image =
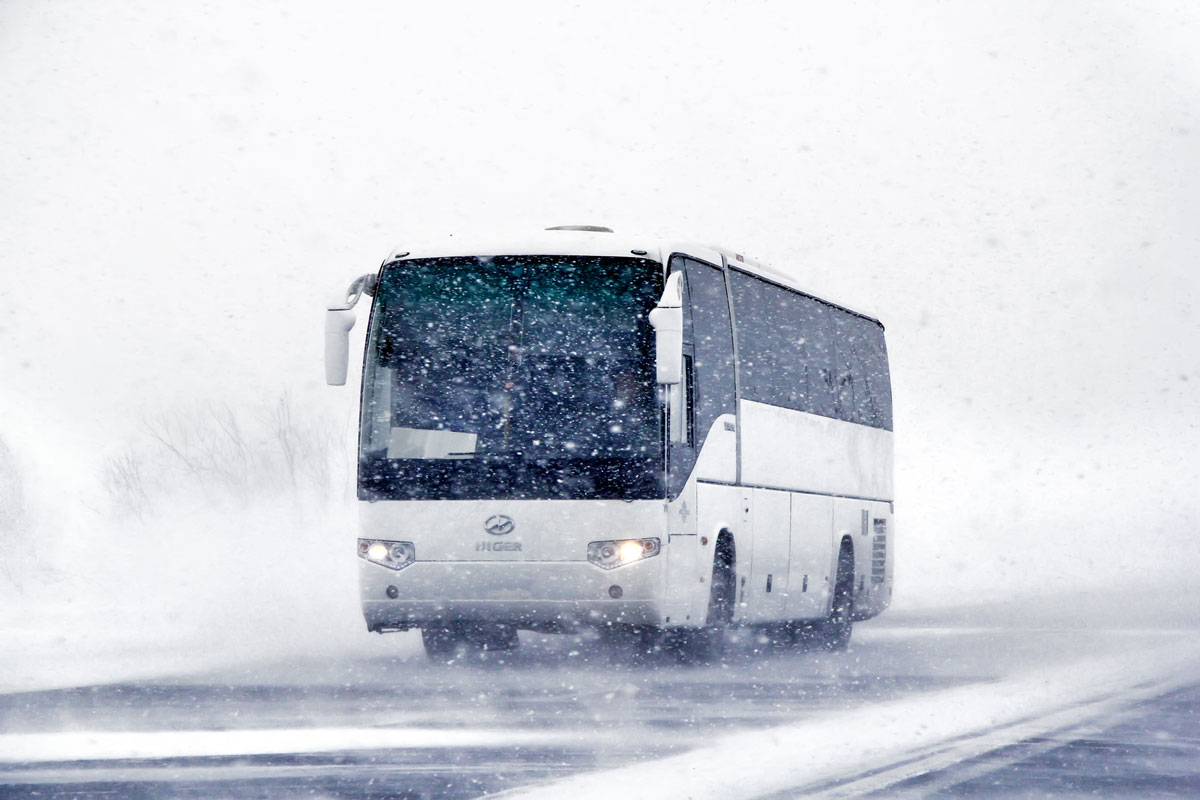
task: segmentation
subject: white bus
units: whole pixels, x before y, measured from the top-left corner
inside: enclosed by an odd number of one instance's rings
[[[603,228],[567,226],[527,240],[395,251],[375,274],[361,276],[326,318],[327,380],[345,383],[352,308],[363,293],[373,297],[363,365],[358,476],[361,603],[367,627],[376,633],[420,628],[428,654],[441,659],[464,648],[503,649],[517,646],[517,631],[572,632],[591,627],[650,646],[663,639],[711,641],[726,626],[759,626],[777,639],[812,638],[835,650],[848,645],[852,622],[877,615],[890,604],[893,576],[892,396],[883,327],[877,320],[806,293],[793,279],[719,248],[621,237]]]

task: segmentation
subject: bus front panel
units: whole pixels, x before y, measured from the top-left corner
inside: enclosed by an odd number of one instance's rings
[[[506,624],[529,629],[568,630],[605,624],[661,624],[666,575],[666,517],[662,501],[405,501],[364,504],[361,515],[359,572],[363,613],[370,630],[429,626],[464,620]],[[370,560],[367,550],[372,543],[411,544],[411,562],[403,566]]]

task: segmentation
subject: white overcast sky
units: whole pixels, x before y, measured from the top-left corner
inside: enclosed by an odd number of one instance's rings
[[[311,413],[347,414],[354,402],[320,384],[323,299],[408,239],[576,223],[681,235],[732,246],[876,313],[887,324],[897,402],[898,490],[924,554],[967,519],[990,518],[990,554],[1002,553],[1012,519],[1044,536],[1047,525],[1195,525],[1200,374],[1196,271],[1200,252],[1200,6],[1187,2],[348,3],[3,1],[0,15],[0,433],[33,461],[90,464],[125,446],[141,416],[195,401],[247,406],[286,390]]]

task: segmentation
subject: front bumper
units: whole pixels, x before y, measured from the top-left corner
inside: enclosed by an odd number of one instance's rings
[[[661,591],[664,584],[661,557],[607,571],[586,562],[533,562],[419,561],[397,572],[365,561],[359,562],[362,609],[369,630],[378,631],[445,624],[460,621],[499,623],[532,630],[569,631],[582,627],[612,624],[661,625]]]

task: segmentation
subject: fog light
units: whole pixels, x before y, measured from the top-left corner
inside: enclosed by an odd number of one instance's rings
[[[386,594],[388,598],[393,600],[397,598],[399,593],[397,587],[393,585],[389,585],[386,589]]]
[[[617,585],[613,585],[609,588],[608,592],[611,598],[616,599],[620,599],[623,595],[623,590],[621,586]]]

